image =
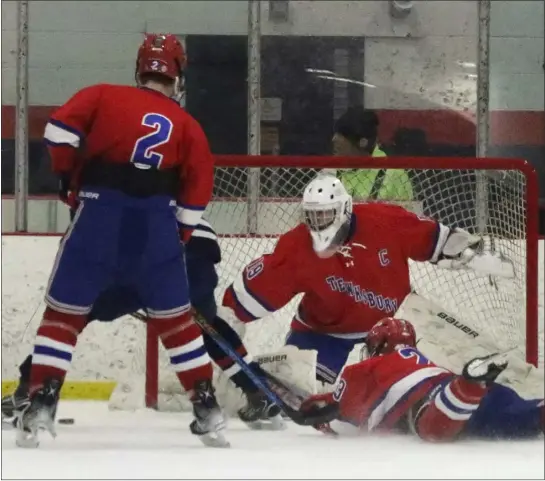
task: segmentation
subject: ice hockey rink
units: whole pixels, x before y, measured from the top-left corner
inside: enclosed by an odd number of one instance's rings
[[[44,435],[39,449],[29,450],[14,448],[13,432],[2,432],[2,479],[289,479],[461,479],[544,479],[544,439],[524,442],[492,442],[469,441],[452,444],[429,445],[412,438],[395,436],[331,439],[312,429],[290,425],[283,432],[249,431],[240,421],[231,420],[228,436],[232,446],[228,449],[206,448],[188,432],[190,414],[142,412],[111,412],[104,403],[62,403],[58,416],[74,417],[77,424],[70,426],[58,425],[58,437],[54,440]]]
[[[214,154],[237,154],[241,163],[218,159],[213,198],[205,215],[220,237],[219,295],[243,267],[273,246],[275,237],[300,222],[299,200],[305,185],[320,170],[355,169],[335,155],[328,165],[304,166],[300,155],[330,156],[334,125],[349,105],[361,105],[377,114],[381,122],[376,145],[386,156],[366,159],[362,168],[407,170],[393,199],[410,210],[499,239],[493,246],[514,261],[520,272],[527,272],[528,246],[523,241],[533,229],[532,198],[542,194],[545,180],[543,2],[514,0],[399,1],[258,1],[14,1],[0,1],[2,21],[2,245],[1,368],[2,386],[15,386],[19,364],[31,351],[44,306],[43,298],[61,235],[70,223],[70,211],[57,200],[57,180],[41,147],[47,118],[79,89],[95,83],[135,84],[135,55],[144,31],[175,33],[189,54],[183,105],[202,125]],[[61,400],[56,419],[73,419],[71,424],[56,423],[57,437],[42,432],[38,449],[17,448],[14,429],[2,429],[1,479],[309,479],[545,479],[545,438],[521,441],[466,440],[431,445],[411,435],[344,433],[336,439],[289,421],[283,431],[253,431],[235,417],[230,417],[226,433],[230,449],[208,448],[189,432],[190,411],[166,412],[128,406],[115,411],[107,401]],[[534,280],[518,274],[514,280],[474,279],[446,271],[433,278],[435,267],[428,265],[410,271],[419,278],[417,292],[464,317],[468,313],[508,348],[525,348],[520,336],[534,320],[521,306],[534,306]],[[139,385],[126,395],[139,406],[144,403],[143,382],[146,366],[146,325],[129,316],[115,323],[92,323],[81,336],[66,381],[86,384]],[[284,342],[294,302],[270,320],[248,326],[244,340],[251,354],[270,354]],[[545,237],[539,237],[539,368],[545,366]],[[503,170],[495,161],[524,159],[538,168],[540,188],[536,188],[526,169]],[[160,381],[176,380],[161,350]],[[270,156],[271,167],[257,167],[245,153]],[[28,216],[23,230],[16,198],[27,197]],[[23,188],[25,156],[20,153],[28,143],[28,189]],[[479,155],[486,164],[459,166]],[[410,159],[406,167],[393,164]]]
[[[289,423],[286,430],[278,432],[264,431],[251,431],[238,420],[231,419],[227,429],[231,449],[206,448],[188,432],[191,416],[187,413],[164,413],[148,410],[126,411],[111,411],[105,402],[61,402],[58,417],[75,418],[75,425],[58,425],[56,440],[44,434],[39,448],[34,450],[20,449],[15,446],[13,431],[2,431],[2,479],[299,479],[534,479],[543,479],[545,475],[545,440],[501,442],[465,441],[452,444],[430,445],[411,437],[396,436],[329,438],[314,430]],[[539,291],[540,297],[539,311],[542,336],[544,313],[544,272],[541,266]],[[539,264],[543,266],[543,248]]]

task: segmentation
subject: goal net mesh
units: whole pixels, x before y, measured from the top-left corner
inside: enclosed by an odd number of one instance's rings
[[[500,252],[512,260],[516,270],[516,279],[505,279],[479,276],[469,271],[449,271],[424,263],[410,262],[411,284],[416,292],[487,332],[497,343],[499,349],[518,348],[523,357],[535,355],[526,351],[526,326],[535,320],[528,317],[527,293],[528,239],[530,235],[528,173],[512,160],[503,171],[497,168],[498,162],[488,164],[469,159],[414,159],[367,159],[360,167],[355,160],[321,159],[316,167],[302,167],[299,160],[288,157],[277,157],[274,165],[257,168],[242,157],[231,161],[229,165],[216,167],[214,196],[204,215],[219,235],[223,262],[217,267],[220,280],[216,292],[216,299],[220,304],[223,293],[236,276],[248,263],[274,248],[277,238],[300,222],[300,199],[306,184],[322,172],[335,173],[354,196],[354,204],[369,201],[368,191],[382,168],[388,168],[378,201],[395,202],[416,213],[431,217],[449,226],[458,226],[485,237],[487,248]],[[297,298],[269,317],[248,325],[240,331],[250,353],[254,355],[272,353],[283,345],[298,299]],[[124,380],[112,398],[112,407],[134,406],[143,402],[143,386],[146,366],[144,346],[137,354],[130,370],[130,381]],[[188,404],[175,377],[168,366],[168,360],[161,346],[159,350],[159,409],[186,409]],[[220,400],[232,412],[242,405],[241,395],[221,373],[216,370],[216,384]],[[357,357],[354,351],[348,361],[353,362]]]

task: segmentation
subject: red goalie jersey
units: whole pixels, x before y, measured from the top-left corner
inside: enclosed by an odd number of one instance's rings
[[[336,254],[328,258],[319,258],[314,252],[310,233],[304,224],[299,225],[279,238],[273,253],[265,255],[249,264],[226,291],[223,303],[234,310],[240,321],[247,322],[267,316],[282,307],[298,294],[304,294],[292,324],[294,330],[310,330],[320,333],[355,338],[364,337],[377,321],[396,312],[402,301],[411,291],[409,273],[409,258],[418,261],[436,260],[442,237],[449,230],[433,220],[419,217],[398,206],[378,203],[368,203],[354,206],[348,240]]]

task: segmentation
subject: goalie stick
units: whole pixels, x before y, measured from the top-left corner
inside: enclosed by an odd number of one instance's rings
[[[296,394],[284,383],[271,374],[264,370],[262,370],[264,377],[263,379],[255,373],[252,369],[229,344],[218,331],[211,326],[203,319],[195,315],[195,321],[199,327],[213,339],[217,344],[234,362],[238,364],[243,372],[247,375],[257,388],[261,390],[269,400],[277,405],[291,420],[297,424],[305,426],[310,426],[330,421],[335,416],[337,409],[335,405],[330,405],[302,412],[300,408],[305,398]],[[146,316],[138,312],[131,314],[131,316],[139,320],[143,321],[147,320]]]

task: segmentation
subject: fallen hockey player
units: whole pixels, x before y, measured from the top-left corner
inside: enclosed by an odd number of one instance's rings
[[[544,429],[544,398],[525,400],[512,389],[495,381],[508,366],[505,355],[493,354],[473,359],[465,363],[460,375],[436,365],[417,349],[416,332],[409,321],[393,318],[385,318],[377,323],[370,331],[366,340],[368,358],[345,368],[334,392],[312,396],[304,403],[305,407],[331,405],[337,405],[337,413],[333,422],[316,425],[315,428],[329,435],[352,432],[366,433],[379,432],[395,432],[415,435],[427,441],[450,441],[470,437],[493,439],[523,439],[541,436]]]

